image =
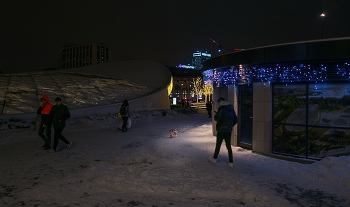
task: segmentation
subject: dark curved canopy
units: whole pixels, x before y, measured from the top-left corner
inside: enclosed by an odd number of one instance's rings
[[[215,57],[208,60],[203,63],[202,71],[211,69],[239,65],[255,65],[276,63],[285,62],[293,62],[316,61],[348,60],[350,59],[350,37],[341,38],[323,39],[310,41],[273,45],[249,49],[230,53]]]

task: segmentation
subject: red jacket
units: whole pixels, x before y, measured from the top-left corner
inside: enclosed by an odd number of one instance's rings
[[[50,103],[49,98],[47,95],[43,95],[41,98],[41,99],[45,99],[46,100],[46,104],[42,107],[40,106],[37,111],[37,114],[41,114],[41,124],[45,124],[46,125],[50,124],[49,114],[50,114],[51,109],[53,105],[53,104]]]

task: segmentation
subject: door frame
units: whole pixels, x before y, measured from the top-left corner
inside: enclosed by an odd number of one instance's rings
[[[248,149],[252,150],[253,130],[253,117],[252,119],[253,114],[253,104],[252,106],[252,112],[250,118],[251,121],[249,122],[245,121],[245,123],[243,123],[242,114],[245,114],[243,113],[242,112],[242,92],[251,91],[252,95],[251,96],[252,101],[251,99],[252,105],[253,103],[253,85],[251,84],[247,85],[238,85],[238,101],[237,99],[238,107],[238,122],[237,126],[238,131],[237,135],[237,146]],[[251,125],[247,128],[251,130],[251,143],[243,142],[241,142],[242,130],[244,124],[245,128],[247,127],[247,123]]]

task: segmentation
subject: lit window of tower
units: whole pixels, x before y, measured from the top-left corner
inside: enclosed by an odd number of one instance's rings
[[[211,54],[206,52],[196,51],[198,52],[193,53],[192,61],[192,65],[193,65],[195,70],[201,70],[202,68],[202,63],[207,60],[211,58]]]
[[[109,47],[108,47],[103,44],[92,43],[90,44],[77,45],[71,44],[65,45],[62,49],[59,55],[58,66],[59,69],[65,69],[82,67],[90,65],[98,64],[102,63],[109,62]]]

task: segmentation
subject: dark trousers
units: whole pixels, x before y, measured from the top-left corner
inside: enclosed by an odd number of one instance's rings
[[[211,110],[207,110],[208,112],[208,117],[211,118],[212,116],[212,111]]]
[[[233,161],[233,157],[231,145],[231,132],[217,132],[217,134],[216,145],[214,154],[213,158],[217,159],[217,158],[219,154],[220,150],[223,140],[225,140],[226,147],[228,151],[229,161],[230,162],[232,163]]]
[[[45,141],[45,145],[49,147],[51,146],[51,123],[50,125],[46,125],[46,127],[42,127],[44,126],[41,124],[40,124],[38,132],[38,135]],[[46,135],[45,137],[44,132],[44,130]]]
[[[59,139],[63,141],[65,144],[69,144],[70,143],[62,134],[62,132],[64,128],[54,128],[54,142],[53,149],[56,150],[58,145]]]
[[[122,129],[123,132],[127,131],[127,127],[126,127],[128,119],[128,117],[122,117],[123,122]]]

